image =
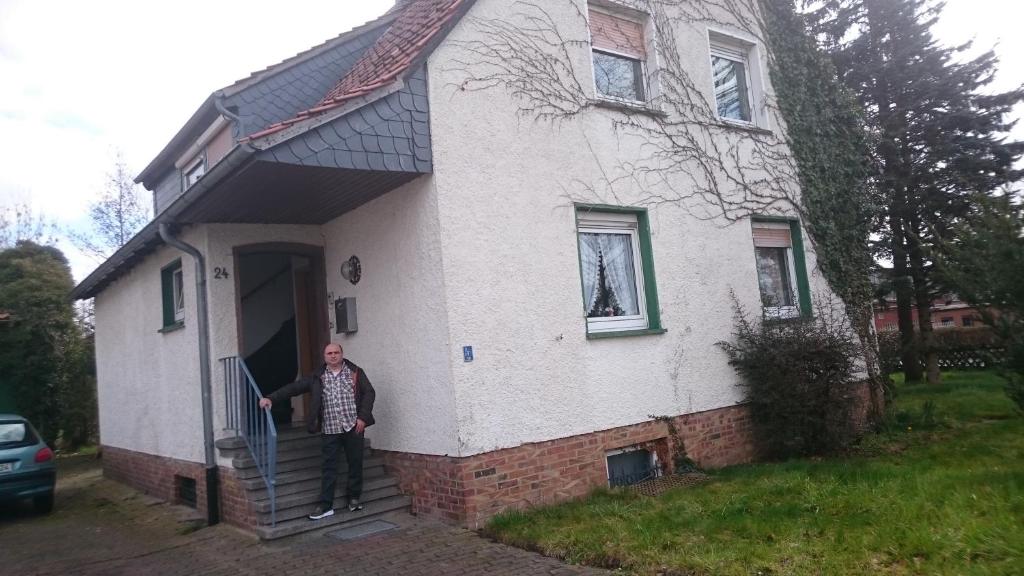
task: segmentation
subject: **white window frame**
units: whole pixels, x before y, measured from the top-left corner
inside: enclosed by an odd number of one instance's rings
[[[800,299],[799,284],[797,279],[793,244],[791,235],[789,246],[785,248],[788,273],[789,277],[790,291],[794,302],[794,306],[764,306],[760,285],[760,271],[757,266],[757,256],[756,252],[759,247],[754,244],[755,254],[755,272],[758,276],[758,295],[762,302],[762,307],[765,317],[776,319],[786,319],[800,316],[799,303]],[[776,222],[752,221],[752,228],[784,229],[791,232],[791,226],[789,222]]]
[[[646,104],[649,98],[650,89],[647,80],[647,70],[646,61],[609,49],[591,47],[591,63],[594,80],[595,93],[599,99],[615,102],[619,102],[637,105],[638,104]],[[633,62],[639,62],[640,66],[641,81],[640,85],[643,92],[640,99],[637,100],[605,94],[598,89],[597,82],[597,69],[593,62],[593,53],[599,53],[612,56]]]
[[[746,127],[759,127],[766,128],[760,108],[757,104],[761,99],[763,91],[760,83],[755,83],[755,75],[759,81],[761,77],[761,68],[757,56],[756,44],[715,30],[709,30],[709,68],[711,75],[711,101],[714,105],[714,115],[720,122]],[[744,120],[719,116],[719,107],[714,82],[714,61],[716,57],[721,58],[742,64],[744,69],[744,80],[746,87],[747,104],[750,116],[750,120]]]
[[[588,42],[591,48],[590,63],[592,75],[592,83],[597,99],[612,102],[647,106],[654,100],[656,86],[651,76],[649,63],[656,58],[656,45],[653,41],[653,29],[649,14],[609,5],[600,1],[596,2],[591,1],[587,3],[588,13],[592,9],[618,18],[635,22],[643,27],[645,58],[641,59],[611,49],[594,47],[590,24],[588,18]],[[641,84],[644,92],[642,100],[635,100],[603,94],[597,88],[597,71],[593,61],[593,52],[598,52],[633,61],[640,61],[641,76]]]
[[[629,234],[632,250],[635,287],[637,291],[637,307],[640,313],[636,315],[612,317],[586,317],[588,302],[583,303],[589,333],[613,332],[645,329],[649,327],[644,279],[644,274],[638,220],[635,214],[629,213],[601,212],[579,212],[577,224],[577,242],[582,233]]]
[[[172,303],[174,314],[174,318],[175,322],[184,322],[184,282],[183,269],[180,267],[173,271],[171,276],[172,290]]]
[[[184,189],[188,189],[200,180],[205,174],[205,159],[202,154],[183,170]]]

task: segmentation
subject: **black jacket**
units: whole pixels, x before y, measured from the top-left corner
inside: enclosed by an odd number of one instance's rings
[[[307,428],[310,434],[319,432],[322,428],[323,400],[322,396],[323,384],[322,376],[326,370],[326,365],[322,365],[318,371],[287,385],[267,396],[274,404],[305,392],[311,392],[311,411],[315,415],[307,424]],[[355,390],[355,399],[357,410],[357,417],[363,421],[367,427],[374,424],[372,410],[375,399],[375,392],[364,371],[346,358],[343,363],[349,368],[353,375],[353,383]]]

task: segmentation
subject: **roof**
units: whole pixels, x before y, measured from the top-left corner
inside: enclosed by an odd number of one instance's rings
[[[189,119],[154,159],[140,172],[135,181],[141,183],[150,181],[166,169],[169,159],[180,153],[183,146],[196,138],[220,113],[216,108],[215,100],[236,94],[250,86],[293,68],[326,52],[337,46],[365,33],[391,23],[396,17],[397,4],[391,10],[379,17],[354,28],[335,37],[261,70],[253,72],[248,76],[213,92],[199,107]]]
[[[275,133],[301,121],[338,107],[355,98],[367,95],[394,82],[427,52],[433,41],[439,38],[448,25],[454,22],[461,9],[471,4],[472,0],[404,0],[396,4],[388,14],[397,12],[397,16],[389,28],[363,55],[352,68],[324,97],[315,107],[301,111],[292,118],[277,123],[247,137],[254,139]]]
[[[429,142],[425,78],[416,78],[416,69],[476,0],[397,0],[392,9],[378,19],[213,93],[136,181],[147,181],[167,170],[169,159],[207,125],[210,114],[216,116],[222,99],[319,56],[343,41],[347,42],[372,30],[381,34],[313,108],[298,113],[292,118],[239,141],[229,154],[214,165],[197,183],[186,190],[122,247],[72,290],[71,297],[77,299],[91,298],[163,243],[159,234],[160,223],[176,225],[190,220],[186,216],[210,190],[239,179],[239,174],[253,167],[274,148],[254,148],[250,140],[273,133],[333,109],[341,119],[353,118],[352,122],[361,125],[368,124],[374,129],[358,134],[361,143],[375,143],[378,149],[365,151],[361,157],[382,156],[386,144],[404,137],[408,155],[414,155],[414,167],[403,171],[392,170],[387,164],[375,168],[373,162],[355,169],[394,171],[399,179],[430,169],[429,157],[423,160],[419,141]],[[319,134],[325,127],[299,124],[280,145],[286,146],[296,141],[287,139],[306,133],[330,139],[330,135]],[[369,94],[373,96],[347,110],[342,105]],[[401,124],[397,111],[411,116],[408,127]],[[406,87],[390,92],[376,89],[388,86],[400,86]],[[395,106],[388,104],[389,99],[400,102]],[[286,171],[287,163],[281,163],[282,172]],[[381,116],[384,107],[391,110]]]

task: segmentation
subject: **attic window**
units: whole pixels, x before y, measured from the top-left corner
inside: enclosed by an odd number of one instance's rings
[[[190,165],[183,171],[184,183],[184,188],[187,189],[196,183],[205,173],[206,166],[204,157],[200,156]]]
[[[589,6],[589,19],[596,91],[599,97],[636,102],[644,102],[647,98],[645,71],[647,56],[644,23],[641,19],[611,12],[598,7]]]

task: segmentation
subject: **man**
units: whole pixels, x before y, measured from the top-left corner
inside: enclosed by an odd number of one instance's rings
[[[258,406],[268,410],[272,404],[306,392],[311,392],[311,416],[307,427],[310,434],[322,432],[322,487],[318,507],[308,516],[312,521],[334,515],[334,494],[337,481],[338,450],[344,450],[348,467],[347,493],[349,510],[354,512],[363,508],[359,500],[362,490],[364,438],[363,434],[365,427],[374,424],[372,410],[376,394],[364,371],[353,363],[344,358],[343,349],[339,344],[331,343],[324,348],[325,363],[318,372],[300,379],[261,399]]]

